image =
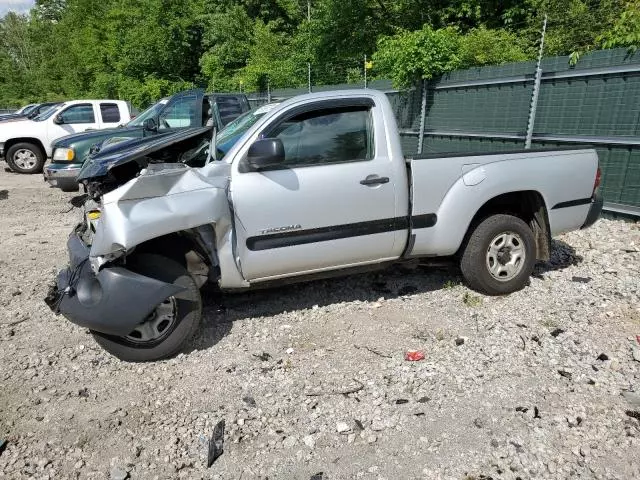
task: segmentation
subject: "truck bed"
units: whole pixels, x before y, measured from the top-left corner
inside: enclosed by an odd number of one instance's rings
[[[479,207],[503,192],[533,191],[541,195],[547,211],[551,235],[580,228],[586,219],[592,199],[593,183],[598,164],[596,151],[592,149],[569,149],[551,150],[545,149],[473,154],[425,154],[406,157],[410,180],[412,217],[431,218],[430,225],[413,225],[412,232],[414,237],[411,255],[422,255],[437,256],[454,254],[459,247],[466,231]]]

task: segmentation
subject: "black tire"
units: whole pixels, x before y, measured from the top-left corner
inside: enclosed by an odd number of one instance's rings
[[[159,338],[149,341],[138,341],[130,337],[135,330],[127,337],[120,337],[108,335],[93,331],[91,332],[97,343],[111,354],[124,361],[138,362],[155,361],[170,357],[184,349],[191,340],[200,325],[202,310],[202,304],[200,292],[195,281],[186,268],[175,261],[160,255],[150,254],[141,254],[131,258],[128,262],[128,267],[137,273],[163,281],[186,287],[186,291],[175,297],[170,297],[175,313],[173,322]]]
[[[32,143],[25,142],[21,142],[13,145],[7,150],[5,158],[8,165],[15,172],[25,174],[29,174],[42,173],[46,158],[44,153],[39,146]],[[26,153],[29,152],[33,157],[33,165],[25,166],[18,156]]]
[[[73,180],[68,180],[70,181],[63,181],[65,182],[58,181],[58,186],[62,192],[75,192],[79,191],[79,187],[78,183]]]
[[[534,235],[530,227],[521,219],[512,215],[498,214],[489,217],[480,222],[472,232],[464,249],[461,260],[461,268],[464,278],[470,287],[482,293],[490,295],[502,295],[514,292],[523,288],[528,282],[536,261],[536,247]],[[499,251],[498,258],[493,253],[505,238],[510,238],[509,243],[522,244],[521,248],[504,245]],[[519,255],[511,255],[512,247],[518,252],[524,251],[524,259]],[[512,268],[512,272],[504,273],[503,268]],[[506,260],[507,266],[501,262]],[[496,258],[501,260],[496,264]],[[505,278],[498,278],[503,274]]]

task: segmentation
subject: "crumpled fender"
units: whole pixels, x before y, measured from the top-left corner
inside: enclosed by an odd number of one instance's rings
[[[91,257],[106,255],[129,249],[146,241],[168,234],[208,224],[216,224],[217,240],[221,240],[231,227],[230,214],[226,192],[228,176],[205,177],[197,169],[185,168],[173,168],[143,174],[120,187],[104,195],[102,200],[100,221],[98,222],[90,253]]]
[[[67,242],[70,258],[70,266],[59,273],[56,281],[57,297],[51,306],[55,310],[77,325],[109,335],[126,336],[151,313],[156,306],[170,296],[180,294],[185,288],[140,275],[122,267],[111,267],[102,269],[98,274],[94,274],[88,261],[89,250],[76,234],[72,234]]]
[[[223,162],[215,162],[207,165],[206,170],[166,164],[151,166],[139,176],[103,196],[101,204],[101,214],[91,246],[90,257],[121,255],[146,241],[169,234],[206,225],[213,225],[215,232],[215,245],[221,273],[219,285],[225,288],[245,288],[250,284],[243,278],[235,259],[232,217],[227,190],[229,185],[230,165]]]

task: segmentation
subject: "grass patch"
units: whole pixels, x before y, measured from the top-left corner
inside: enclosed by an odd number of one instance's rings
[[[460,285],[460,283],[456,281],[452,280],[447,280],[443,285],[442,289],[447,290],[453,289],[459,285]]]
[[[465,305],[469,307],[477,307],[481,305],[482,305],[483,301],[482,297],[476,295],[469,292],[465,292],[463,296],[462,300]]]

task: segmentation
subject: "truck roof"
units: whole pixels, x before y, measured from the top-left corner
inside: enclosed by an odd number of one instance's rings
[[[371,89],[345,89],[339,90],[316,92],[298,95],[282,103],[289,103],[290,100],[302,101],[309,100],[320,100],[329,98],[360,97],[382,98],[386,97],[385,93],[379,90]]]

